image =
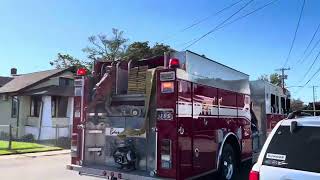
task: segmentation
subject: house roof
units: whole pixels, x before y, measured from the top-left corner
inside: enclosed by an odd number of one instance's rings
[[[73,86],[63,86],[65,87],[56,86],[52,85],[54,86],[50,86],[37,89],[33,90],[27,91],[22,92],[21,95],[41,95],[58,96],[65,96],[67,97],[74,96],[74,90]]]
[[[0,87],[4,86],[4,85],[13,79],[12,77],[4,77],[0,76]]]
[[[0,93],[13,93],[18,92],[26,88],[30,87],[39,83],[51,77],[61,73],[65,71],[70,69],[71,68],[67,68],[63,69],[57,69],[42,71],[31,73],[18,75],[13,77],[14,78],[2,87],[0,87]]]

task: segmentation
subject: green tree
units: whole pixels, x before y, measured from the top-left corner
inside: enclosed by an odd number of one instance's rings
[[[172,52],[175,50],[171,49],[172,48],[168,45],[165,45],[161,43],[161,44],[156,43],[156,44],[151,48],[152,56],[159,56],[164,55],[164,52]]]
[[[292,99],[290,105],[291,111],[304,110],[302,109],[306,108],[304,104],[304,102],[299,99]]]
[[[85,48],[81,50],[86,54],[87,58],[86,60],[81,60],[70,55],[66,53],[58,53],[57,58],[49,63],[56,68],[66,68],[72,66],[77,66],[75,67],[83,66],[87,67],[89,70],[92,65],[94,60],[100,59],[106,61],[115,61],[121,59],[124,55],[126,51],[126,43],[129,40],[123,37],[123,31],[119,31],[118,29],[112,29],[112,33],[110,37],[103,34],[99,35],[93,36],[88,37],[89,45]]]
[[[264,74],[259,77],[258,76],[258,80],[263,80],[271,83],[278,86],[281,86],[281,76],[277,73],[272,73],[274,74],[270,74],[269,76],[265,74]]]
[[[148,41],[143,41],[145,42],[135,42],[129,45],[127,49],[126,54],[125,56],[127,60],[136,60],[143,59],[155,56],[159,56],[164,55],[164,52],[171,52],[174,50],[172,49],[171,49],[169,45],[159,44],[157,43],[152,47],[151,48]]]
[[[128,38],[124,38],[123,31],[119,31],[118,29],[112,29],[112,34],[109,36],[103,34],[99,35],[91,36],[88,39],[89,45],[82,50],[86,55],[87,58],[85,60],[81,60],[70,55],[65,53],[58,53],[57,58],[49,63],[56,68],[64,68],[72,66],[77,66],[75,67],[86,66],[89,70],[95,60],[111,61],[126,60],[136,60],[143,59],[155,56],[163,55],[167,51],[174,51],[167,45],[157,43],[151,48],[148,41],[140,42],[134,42],[127,47]]]
[[[81,67],[86,66],[90,66],[90,64],[89,62],[80,60],[68,54],[66,54],[58,53],[56,59],[50,62],[50,66],[51,65],[58,69],[72,67],[70,66]]]
[[[96,60],[100,59],[106,61],[114,61],[119,60],[123,57],[125,52],[126,52],[126,44],[128,40],[128,39],[124,38],[123,35],[123,31],[119,31],[118,29],[113,28],[112,31],[112,35],[109,39],[106,34],[105,36],[104,34],[94,36],[90,36],[88,39],[90,45],[83,49],[82,50],[83,52],[87,54],[87,58],[93,61]]]
[[[259,78],[258,76],[258,80],[263,80],[269,82],[269,78],[268,75],[265,74],[261,75]]]
[[[149,42],[147,41],[143,42],[135,42],[129,45],[125,54],[125,59],[130,60],[137,60],[147,58],[151,56],[152,56],[152,51],[149,45]]]
[[[275,84],[273,85],[281,86],[281,77],[278,73],[274,73],[270,75],[270,83]]]

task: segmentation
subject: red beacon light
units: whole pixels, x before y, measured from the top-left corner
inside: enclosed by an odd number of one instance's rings
[[[179,68],[180,64],[179,59],[175,58],[171,58],[169,62],[169,68]]]
[[[87,69],[85,68],[79,68],[76,73],[78,76],[85,76],[87,73]]]

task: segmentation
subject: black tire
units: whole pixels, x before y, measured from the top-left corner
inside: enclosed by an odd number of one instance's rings
[[[220,158],[219,166],[219,170],[218,175],[220,180],[233,180],[237,172],[237,161],[235,151],[231,145],[229,144],[225,144],[223,148],[222,154]]]

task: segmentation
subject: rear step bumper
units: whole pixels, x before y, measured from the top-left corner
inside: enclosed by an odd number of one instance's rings
[[[86,175],[96,177],[100,177],[106,179],[123,180],[121,179],[130,180],[156,180],[163,179],[165,178],[154,177],[137,174],[131,173],[133,174],[131,174],[127,172],[114,171],[113,169],[111,170],[107,167],[104,169],[96,168],[92,168],[76,165],[67,165],[66,169],[71,170],[78,171],[79,173],[79,175]]]

